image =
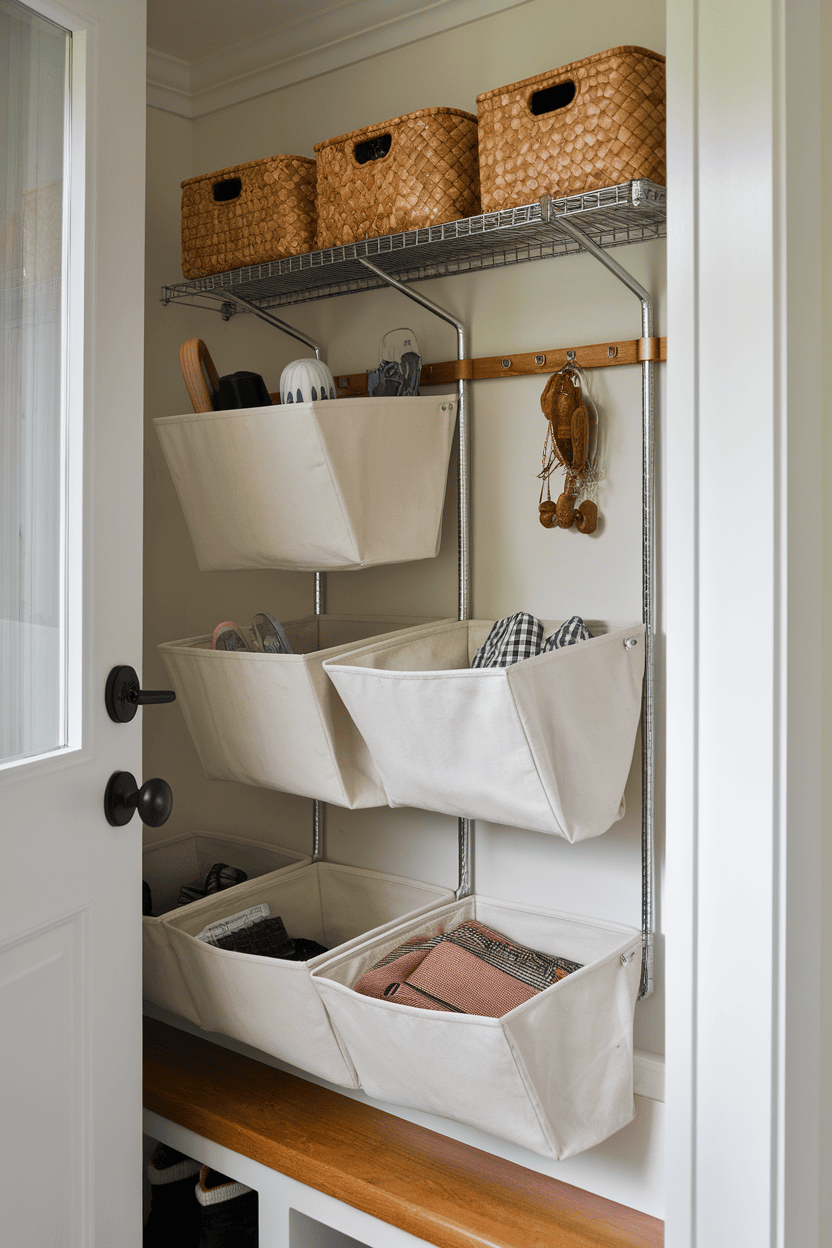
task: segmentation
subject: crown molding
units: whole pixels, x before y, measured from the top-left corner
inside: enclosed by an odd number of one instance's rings
[[[188,62],[148,48],[147,53],[147,102],[149,106],[189,118],[193,117],[191,98],[191,79],[190,66]]]
[[[407,0],[354,0],[323,15],[319,14],[270,33],[233,44],[224,50],[189,62],[148,49],[148,105],[194,119],[434,35],[525,4],[530,0],[429,0],[428,4]]]

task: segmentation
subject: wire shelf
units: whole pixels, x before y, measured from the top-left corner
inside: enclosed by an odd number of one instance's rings
[[[264,309],[291,305],[384,286],[384,281],[360,264],[364,257],[401,281],[412,282],[461,273],[474,272],[577,253],[580,245],[556,227],[560,217],[572,218],[601,247],[608,248],[666,236],[666,189],[647,180],[638,180],[561,199],[544,198],[539,202],[430,227],[361,241],[340,247],[293,256],[255,266],[163,286],[162,303],[180,302],[221,311],[224,318],[244,310],[229,299],[228,293],[237,292]]]

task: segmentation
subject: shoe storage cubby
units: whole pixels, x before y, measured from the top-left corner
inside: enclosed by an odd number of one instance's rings
[[[154,422],[181,504],[201,571],[268,568],[319,571],[357,568],[436,557],[439,549],[449,460],[458,409],[452,396],[339,400],[161,417]]]
[[[211,635],[163,644],[160,649],[206,774],[213,779],[228,780],[285,791],[351,808],[388,805],[380,777],[365,743],[323,667],[324,661],[351,650],[368,639],[423,622],[412,617],[368,618],[319,614],[283,624],[294,654],[272,654],[211,649]]]
[[[273,876],[236,887],[233,902],[221,893],[194,903],[184,913],[167,915],[165,925],[202,1028],[236,1039],[341,1086],[359,1087],[352,1063],[330,1021],[309,973],[314,967],[363,938],[379,935],[392,925],[451,901],[452,891],[388,874],[317,861],[283,876]],[[280,916],[290,937],[317,941],[330,951],[303,963],[221,949],[196,937],[211,922],[265,901],[272,917]]]
[[[652,299],[605,249],[665,234],[665,188],[641,180],[381,239],[371,239],[242,271],[165,287],[164,301],[181,300],[233,314],[236,300],[286,330],[266,309],[351,292],[390,286],[457,329],[457,360],[423,367],[422,385],[454,384],[456,397],[341,400],[158,419],[156,426],[202,569],[285,568],[315,571],[315,615],[284,624],[295,654],[214,651],[207,635],[159,647],[207,775],[307,795],[315,800],[311,864],[237,887],[234,909],[266,901],[292,936],[317,940],[329,950],[303,964],[219,949],[196,938],[206,923],[230,914],[225,898],[211,896],[163,920],[199,1025],[374,1098],[457,1120],[551,1158],[567,1158],[606,1139],[633,1118],[633,1019],[636,1000],[652,993],[654,758],[653,663],[654,611],[653,378],[664,344],[654,336]],[[473,379],[551,373],[572,364],[587,367],[638,364],[642,373],[642,620],[591,623],[592,638],[502,667],[470,667],[494,620],[471,619],[469,390]],[[478,360],[470,358],[467,326],[426,297],[416,280],[578,252],[595,257],[642,305],[638,340]],[[642,758],[642,929],[479,896],[471,877],[473,818],[579,841],[600,836],[623,816],[625,787],[638,741]],[[531,950],[579,962],[581,967],[498,1017],[408,1006],[352,991],[358,978],[407,938],[435,936],[473,919]],[[347,807],[408,806],[458,817],[459,881],[455,891],[323,861],[321,801]],[[379,619],[325,615],[324,572],[427,558],[439,551],[447,471],[455,427],[458,431],[458,596],[456,620]],[[337,378],[340,391],[358,395],[367,375]]]
[[[183,885],[201,885],[212,865],[221,862],[245,871],[249,879],[307,865],[310,857],[263,841],[227,833],[194,831],[160,841],[143,850],[143,878],[150,890],[153,909],[152,915],[143,915],[143,997],[152,1003],[199,1024],[199,1018],[170,942],[164,917],[172,913],[180,915],[195,903],[181,907],[176,903]],[[236,909],[236,886],[221,893],[226,913]]]

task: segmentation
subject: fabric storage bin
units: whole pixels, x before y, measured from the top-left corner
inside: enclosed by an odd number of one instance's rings
[[[666,184],[665,101],[665,57],[647,49],[628,46],[613,48],[565,66],[477,96],[483,213],[533,202],[545,195],[561,197],[642,178]]]
[[[350,1056],[362,1087],[369,1096],[463,1122],[551,1158],[562,1159],[595,1145],[625,1126],[633,1118],[633,1013],[640,980],[640,932],[630,928],[539,910],[473,895],[374,937],[315,966],[311,977]],[[523,945],[584,964],[579,969],[498,1019],[405,1006],[355,993],[350,986],[367,970],[411,935],[433,936],[474,918]]]
[[[355,649],[357,644],[418,622],[412,617],[365,617],[329,615],[311,616],[283,624],[294,654],[274,654],[213,650],[210,635],[165,643],[159,646],[189,730],[208,776],[299,794],[350,808],[388,805],[377,770],[364,741],[323,669],[324,659]]]
[[[316,228],[316,163],[313,159],[290,155],[276,155],[182,181],[182,256],[184,276],[190,279],[258,264],[313,250]]]
[[[445,904],[453,895],[450,890],[388,874],[318,862],[285,874],[236,887],[231,907],[221,893],[195,903],[185,913],[168,916],[165,921],[185,979],[193,997],[204,1029],[229,1036],[341,1086],[359,1087],[352,1064],[335,1035],[310,975],[310,970],[363,936],[379,934],[392,924]],[[304,963],[227,951],[195,938],[209,922],[263,902],[269,905],[271,917],[281,916],[289,936],[316,940],[331,950]]]
[[[305,866],[311,861],[308,856],[261,841],[224,833],[197,831],[182,834],[146,847],[143,853],[143,877],[151,890],[154,912],[152,916],[143,916],[143,998],[199,1024],[200,1020],[170,944],[163,917],[171,912],[181,914],[190,907],[178,907],[176,903],[181,885],[201,883],[214,863],[221,861],[244,870],[250,879],[283,869]],[[236,887],[223,892],[223,897],[235,892]]]
[[[479,212],[477,119],[474,115],[454,108],[426,108],[316,144],[317,167],[318,249],[322,249],[468,217]]]
[[[361,398],[171,416],[154,421],[181,503],[200,570],[272,568],[303,570],[345,569],[435,557],[439,550],[449,461],[456,420],[457,400],[446,396],[424,397]]]
[[[642,623],[611,629],[585,641],[530,658],[506,668],[470,668],[471,660],[493,625],[492,621],[443,621],[375,641],[347,653],[326,658],[324,666],[369,749],[391,806],[408,806],[556,834],[574,842],[604,833],[624,812],[624,790],[630,768],[640,715],[644,652]],[[544,621],[547,634],[557,625]]]

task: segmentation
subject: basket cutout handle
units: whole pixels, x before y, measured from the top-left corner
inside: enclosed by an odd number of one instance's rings
[[[363,164],[384,158],[390,150],[392,142],[392,137],[391,133],[379,135],[357,142],[354,146],[353,153],[356,163]]]
[[[242,183],[240,177],[234,177],[218,182],[213,185],[213,197],[216,202],[226,202],[234,200],[240,196],[242,188]]]
[[[541,89],[532,93],[528,102],[529,110],[533,116],[542,116],[567,107],[571,104],[575,97],[577,89],[574,81],[567,80]]]

